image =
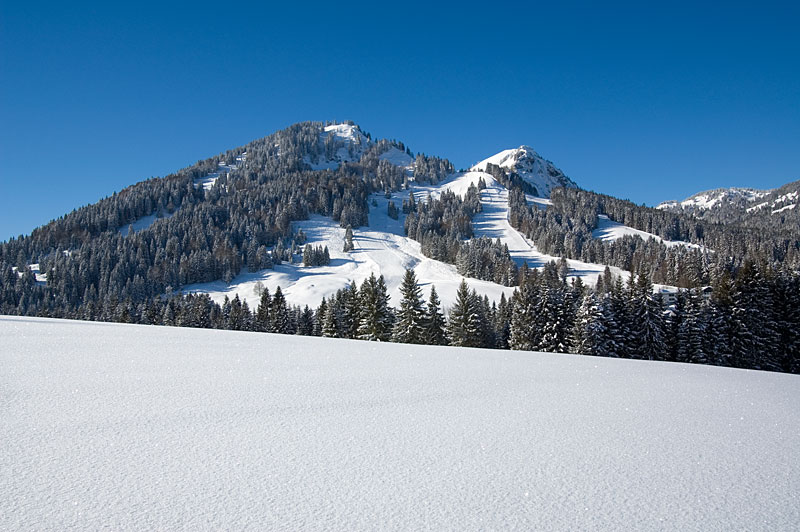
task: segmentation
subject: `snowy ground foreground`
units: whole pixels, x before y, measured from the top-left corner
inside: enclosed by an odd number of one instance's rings
[[[248,529],[423,530],[796,530],[800,519],[800,378],[791,375],[700,366],[548,354],[430,347],[205,330],[1,317],[0,325],[0,530],[237,530]]]

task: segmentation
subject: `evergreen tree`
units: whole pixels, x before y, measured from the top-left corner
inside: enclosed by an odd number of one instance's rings
[[[584,297],[576,317],[571,340],[571,352],[579,354],[599,356],[607,356],[606,347],[607,333],[600,301],[595,294],[588,294]]]
[[[448,340],[446,334],[446,322],[440,308],[440,301],[434,285],[431,285],[431,289],[424,323],[424,337],[426,345],[448,345]]]
[[[255,321],[255,327],[257,331],[265,332],[269,332],[271,327],[270,324],[270,309],[272,305],[272,299],[268,288],[264,288],[261,294],[260,302],[256,312]]]
[[[477,302],[470,291],[464,279],[463,278],[456,294],[456,301],[451,309],[448,324],[448,334],[451,345],[455,346],[472,347],[481,347],[483,343],[481,336],[481,326],[478,306]]]
[[[282,334],[291,334],[290,322],[288,305],[279,285],[278,286],[273,297],[270,312],[270,332]]]
[[[412,269],[406,269],[400,289],[401,295],[400,308],[398,309],[394,326],[392,340],[396,342],[414,344],[424,343],[424,324],[425,312],[421,296],[421,290],[418,286],[416,275]]]
[[[361,339],[375,341],[389,341],[391,337],[392,325],[392,315],[388,305],[389,298],[383,275],[376,279],[374,273],[361,284],[361,297],[362,307],[358,336]]]

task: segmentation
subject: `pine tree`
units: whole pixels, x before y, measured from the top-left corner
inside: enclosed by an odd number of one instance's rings
[[[402,296],[394,327],[392,340],[396,342],[414,344],[424,343],[423,330],[425,313],[423,303],[421,299],[421,290],[417,284],[417,279],[413,269],[406,269],[400,290]]]
[[[353,237],[353,233],[352,226],[348,223],[345,234],[345,241],[343,249],[343,252],[348,252],[354,250]]]
[[[428,345],[448,345],[448,340],[446,334],[446,322],[440,308],[440,301],[434,286],[432,284],[424,324],[424,343]]]
[[[358,330],[360,325],[362,308],[361,307],[361,296],[354,280],[352,281],[348,288],[341,293],[341,305],[343,309],[340,320],[340,337],[353,339],[358,338]]]
[[[256,312],[255,323],[256,330],[263,332],[268,332],[270,329],[270,308],[272,304],[272,299],[268,288],[264,288],[261,294],[260,302]]]
[[[392,316],[388,304],[389,298],[383,275],[376,279],[374,273],[362,283],[360,296],[362,304],[361,318],[358,333],[360,339],[375,341],[389,341],[391,337],[392,325]]]
[[[338,338],[339,336],[339,331],[337,323],[337,310],[332,299],[326,306],[321,328],[321,337]]]
[[[524,274],[522,284],[511,297],[512,315],[510,326],[509,347],[515,350],[535,350],[539,344],[539,333],[536,329],[536,317],[539,304],[539,295],[536,283],[536,276],[532,275],[536,270]]]
[[[451,345],[455,346],[472,347],[482,347],[481,326],[477,304],[464,279],[463,278],[456,294],[456,300],[450,312],[448,324],[448,333]]]
[[[282,334],[290,334],[291,332],[290,328],[289,311],[287,303],[279,285],[278,286],[273,297],[270,312],[270,332]]]
[[[298,335],[310,336],[314,334],[314,313],[307,304],[299,315],[297,324],[296,333]]]
[[[607,331],[604,321],[604,317],[600,302],[595,294],[586,294],[578,311],[572,333],[570,352],[587,355],[602,356],[607,356],[606,348]]]

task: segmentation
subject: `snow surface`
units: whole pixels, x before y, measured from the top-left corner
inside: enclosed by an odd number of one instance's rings
[[[489,530],[796,530],[800,519],[800,377],[792,375],[691,365],[550,354],[416,346],[235,332],[0,316],[0,529],[5,530]]]
[[[135,233],[148,228],[159,219],[169,219],[175,214],[173,213],[165,212],[160,218],[157,213],[142,217],[130,224],[126,224],[118,228],[119,233],[124,237],[128,235],[130,229],[132,228],[134,233]]]
[[[47,273],[41,273],[39,263],[33,263],[28,265],[28,267],[33,274],[37,283],[42,285],[46,284],[47,280]],[[16,273],[18,277],[22,277],[24,274],[16,266],[12,266],[12,271]]]
[[[790,204],[788,205],[787,205],[772,211],[772,214],[776,214],[787,210],[793,209],[796,205],[797,204]]]
[[[237,169],[246,159],[246,152],[240,156],[236,156],[236,162],[239,163],[230,165],[223,163],[218,163],[218,167],[217,171],[200,178],[193,179],[193,184],[195,188],[203,188],[203,190],[210,190],[218,180],[222,173],[228,174],[232,171]]]
[[[385,160],[394,165],[413,171],[414,159],[407,153],[391,145],[390,149],[383,153],[379,157],[380,160]]]
[[[599,215],[597,228],[592,233],[593,238],[599,239],[605,241],[613,241],[626,236],[637,236],[645,240],[652,238],[668,247],[683,246],[696,249],[703,249],[703,246],[683,241],[670,241],[648,232],[638,230],[612,220],[606,215]]]

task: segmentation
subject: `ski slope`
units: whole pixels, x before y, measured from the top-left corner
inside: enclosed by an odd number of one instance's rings
[[[437,185],[415,184],[408,190],[395,193],[388,199],[382,194],[370,195],[369,226],[354,229],[354,251],[343,252],[345,231],[332,219],[316,215],[308,220],[292,224],[295,230],[302,229],[307,237],[307,244],[328,246],[331,258],[330,266],[305,267],[300,264],[283,264],[257,272],[243,272],[227,284],[221,281],[188,285],[180,289],[184,293],[207,293],[215,302],[222,303],[225,297],[232,299],[237,295],[254,310],[261,299],[255,288],[261,284],[273,292],[279,285],[291,304],[315,308],[322,300],[354,281],[359,285],[372,274],[384,275],[393,305],[397,305],[401,298],[399,288],[406,268],[413,268],[426,299],[433,284],[445,308],[452,306],[462,277],[454,266],[431,259],[422,254],[419,243],[405,236],[402,211],[397,221],[388,216],[388,202],[393,201],[399,210],[412,192],[417,202],[425,201],[428,196],[436,198],[446,190],[462,196],[482,178],[487,186],[480,192],[483,211],[473,218],[475,237],[499,238],[508,245],[511,257],[521,266],[525,261],[531,267],[539,268],[560,258],[539,252],[534,245],[509,225],[508,218],[508,190],[485,172],[471,171],[455,174]],[[570,278],[579,277],[587,284],[593,285],[606,266],[568,259]],[[473,278],[465,278],[472,289],[496,302],[504,292],[508,298],[514,292],[512,288]],[[627,279],[629,272],[611,267],[612,272]]]
[[[537,353],[417,346],[234,332],[0,316],[0,531],[96,530],[636,530],[771,531],[796,530],[800,519],[800,410],[800,377],[791,375],[700,366]]]

